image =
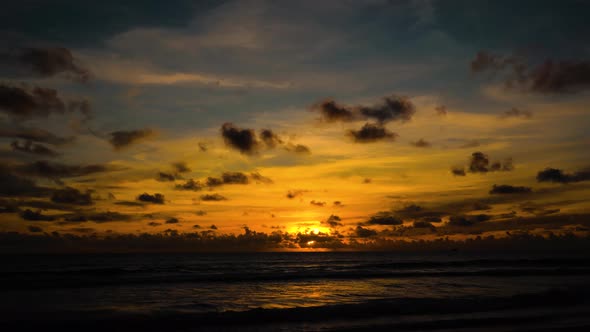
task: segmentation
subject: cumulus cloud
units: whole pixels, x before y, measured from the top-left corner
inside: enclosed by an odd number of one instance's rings
[[[239,172],[225,172],[222,174],[222,178],[223,184],[248,184],[249,182],[248,177],[246,174]]]
[[[466,176],[466,173],[464,168],[462,167],[455,167],[451,168],[451,173],[455,176]]]
[[[374,229],[365,228],[361,226],[357,226],[355,230],[355,235],[358,237],[363,238],[372,237],[377,235],[377,231],[373,230]]]
[[[54,191],[51,197],[51,201],[57,203],[77,205],[92,205],[93,203],[90,192],[82,193],[78,189],[67,187],[63,189],[59,189]]]
[[[363,224],[367,225],[400,225],[404,222],[402,220],[393,215],[389,212],[380,212],[372,216]]]
[[[183,190],[198,191],[202,190],[203,186],[201,182],[193,180],[194,179],[189,179],[183,184],[178,184],[174,187],[178,190]]]
[[[151,129],[138,129],[140,130],[117,131],[110,133],[110,137],[109,142],[115,150],[120,150],[140,141],[150,138],[156,135],[155,131]]]
[[[157,178],[155,178],[159,181],[164,182],[170,182],[175,180],[176,179],[174,174],[163,172],[158,172]]]
[[[250,129],[243,129],[236,126],[229,122],[223,124],[221,128],[221,133],[225,143],[229,147],[237,150],[241,153],[251,155],[257,153],[260,143],[257,138],[254,130]]]
[[[172,167],[174,168],[175,172],[180,173],[186,173],[191,171],[186,162],[182,162],[182,161],[180,162],[176,162],[172,163]]]
[[[161,193],[156,193],[152,195],[147,193],[143,193],[137,197],[137,200],[143,202],[155,204],[164,204],[165,200],[164,195],[160,194]]]
[[[479,223],[490,220],[492,218],[488,215],[484,214],[480,214],[478,215],[456,215],[450,216],[449,220],[448,225],[457,226],[471,226],[476,224]]]
[[[342,219],[339,216],[335,215],[330,215],[327,220],[326,220],[321,223],[329,225],[329,227],[334,228],[343,226],[342,222],[341,224]]]
[[[471,156],[468,167],[468,171],[472,173],[483,173],[499,171],[510,171],[514,169],[512,158],[507,158],[501,162],[500,161],[490,162],[488,155],[482,152],[474,152]],[[454,168],[453,174],[457,175],[463,175],[460,168]]]
[[[354,142],[361,143],[370,143],[378,141],[394,141],[398,135],[395,133],[390,131],[386,128],[380,125],[366,123],[361,129],[357,130],[349,130],[348,135],[352,138]]]
[[[200,199],[203,201],[220,201],[227,200],[227,198],[226,197],[216,193],[212,194],[205,194],[200,196]]]
[[[550,168],[546,168],[545,170],[539,171],[536,177],[538,182],[547,182],[564,183],[562,184],[569,183],[585,181],[590,181],[590,170],[587,169],[572,173],[567,173],[560,169]]]
[[[178,224],[180,222],[179,219],[173,217],[168,219],[164,222],[167,224]]]
[[[493,186],[489,193],[492,194],[527,194],[532,192],[532,188],[523,186],[501,185],[493,185]]]
[[[15,151],[31,154],[47,157],[55,157],[59,155],[56,151],[45,146],[41,144],[36,144],[29,140],[25,142],[21,145],[18,141],[13,141],[11,144],[11,148]]]
[[[311,109],[319,113],[322,121],[329,122],[347,122],[365,120],[373,120],[381,125],[393,121],[398,121],[405,122],[410,120],[413,116],[415,112],[415,107],[411,101],[406,97],[396,96],[389,96],[384,98],[381,102],[372,106],[352,106],[340,105],[331,99],[324,100],[312,105]]]
[[[283,144],[283,142],[280,137],[276,134],[270,129],[264,129],[260,130],[260,136],[261,140],[265,143],[267,147],[271,148],[275,148],[278,145]]]

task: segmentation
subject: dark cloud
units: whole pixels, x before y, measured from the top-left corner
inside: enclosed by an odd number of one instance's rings
[[[544,94],[553,94],[577,92],[590,88],[590,60],[558,60],[548,59],[541,63],[533,64],[527,63],[524,59],[513,56],[504,56],[491,54],[484,51],[479,51],[471,64],[471,68],[474,73],[489,71],[488,72],[504,74],[503,78],[506,88]]]
[[[273,182],[273,180],[269,178],[264,176],[257,172],[252,172],[251,174],[250,172],[250,177],[253,181],[268,184],[272,184]]]
[[[78,223],[82,223],[91,221],[97,223],[104,223],[113,222],[128,221],[133,219],[132,215],[125,214],[117,212],[107,211],[100,211],[98,212],[91,212],[85,213],[83,212],[67,215],[63,217],[65,224]]]
[[[41,156],[50,157],[55,157],[59,155],[57,152],[45,146],[40,144],[36,144],[29,140],[20,145],[18,141],[14,141],[10,144],[13,151],[17,151]]]
[[[361,226],[357,226],[355,230],[355,235],[358,237],[363,238],[372,237],[377,235],[377,231],[367,228],[365,228]]]
[[[156,227],[161,225],[161,223],[157,222],[150,222],[146,225],[153,227]]]
[[[201,200],[206,201],[220,201],[227,200],[227,198],[219,194],[215,193],[213,194],[209,194],[201,195],[200,198]]]
[[[67,204],[78,205],[92,205],[93,203],[90,192],[82,193],[78,189],[67,187],[63,189],[59,189],[54,191],[51,197],[51,201],[55,203]]]
[[[191,170],[186,163],[187,162],[175,162],[173,163],[172,164],[173,169],[174,167],[175,172],[180,173],[186,173],[191,171]]]
[[[440,106],[436,106],[435,109],[436,114],[440,116],[446,116],[448,113],[446,106],[442,105],[438,105]]]
[[[389,141],[393,141],[398,135],[395,133],[390,131],[386,128],[380,125],[367,123],[359,130],[349,130],[348,135],[352,137],[355,142],[360,143],[370,143],[384,140]]]
[[[544,182],[569,183],[585,181],[590,181],[590,170],[587,169],[572,173],[567,173],[560,169],[550,168],[546,168],[545,170],[539,171],[536,177],[538,182]]]
[[[477,215],[454,215],[449,218],[449,220],[448,224],[454,226],[471,226],[481,222],[487,221],[491,219],[492,218],[488,215],[484,214],[481,214]]]
[[[203,186],[201,183],[201,182],[193,180],[194,179],[189,179],[183,184],[178,184],[174,187],[178,190],[185,190],[198,191],[202,190]]]
[[[330,215],[327,220],[322,222],[324,224],[326,224],[330,226],[328,227],[334,228],[343,226],[342,222],[341,224],[341,219],[339,216],[335,215]]]
[[[233,125],[232,123],[224,123],[221,128],[221,133],[225,143],[228,146],[239,151],[240,153],[247,154],[251,155],[257,153],[260,144],[253,129],[242,129]]]
[[[289,143],[285,145],[285,149],[288,151],[290,151],[299,154],[311,154],[311,152],[310,148],[304,145],[300,144],[293,144]]]
[[[367,225],[400,225],[404,222],[402,220],[393,215],[389,212],[380,212],[372,216],[363,224]]]
[[[110,133],[110,137],[109,142],[115,150],[119,150],[127,147],[133,144],[148,138],[155,136],[156,132],[151,129],[138,129],[140,130],[117,131]]]
[[[326,204],[326,202],[324,202],[312,200],[311,202],[310,200],[310,204],[316,206],[320,207],[324,207]]]
[[[460,167],[455,167],[451,168],[451,173],[456,176],[466,176],[466,173],[464,168]]]
[[[527,194],[532,192],[532,189],[529,187],[520,186],[504,185],[493,185],[493,186],[489,193],[492,194]]]
[[[156,193],[152,195],[147,193],[143,193],[137,197],[137,200],[143,202],[157,204],[164,204],[165,200],[164,195],[160,194],[161,193]]]
[[[168,224],[176,224],[180,222],[179,219],[175,218],[171,218],[167,219],[165,223]]]
[[[221,178],[209,177],[208,177],[206,181],[206,185],[209,187],[215,187],[223,185],[224,182],[223,181]]]
[[[224,184],[248,184],[249,182],[248,177],[246,174],[239,172],[224,172],[222,175],[222,180]]]
[[[29,209],[26,209],[20,213],[20,217],[25,220],[32,221],[54,221],[56,218],[54,216],[46,215],[42,214],[41,211],[33,211]]]
[[[0,196],[41,196],[47,194],[50,189],[37,186],[32,180],[15,175],[4,169],[0,166]]]
[[[430,222],[422,220],[417,220],[419,221],[414,221],[412,225],[415,228],[428,228],[433,229],[434,227]]]
[[[157,180],[163,182],[170,182],[175,180],[175,175],[170,173],[160,172],[158,172]]]
[[[554,209],[549,209],[544,205],[543,205],[533,202],[528,201],[523,203],[518,206],[521,210],[521,211],[536,215],[537,216],[542,216],[556,213],[560,212],[560,208]]]
[[[66,104],[58,94],[56,90],[48,88],[34,87],[30,89],[23,87],[8,86],[0,83],[0,111],[4,112],[19,119],[26,119],[34,117],[46,117],[53,113],[63,114],[67,111]]]
[[[61,137],[51,133],[43,129],[35,128],[23,127],[19,124],[9,123],[0,122],[0,137],[15,138],[21,139],[29,141],[44,143],[55,145],[62,145],[73,142],[75,138],[73,137]]]
[[[70,79],[82,82],[87,82],[90,77],[89,71],[81,66],[74,57],[69,49],[61,47],[52,47],[50,48],[23,48],[11,53],[0,55],[0,60],[3,66],[13,66],[12,71],[17,71],[16,75],[20,74],[24,76],[51,77],[60,74]]]
[[[295,198],[303,195],[308,190],[289,190],[286,196],[286,197],[290,199],[294,199]]]
[[[335,207],[342,207],[343,205],[341,201],[334,201],[333,204]]]
[[[59,163],[55,163],[47,161],[39,161],[31,163],[18,165],[12,167],[13,171],[20,174],[38,177],[53,179],[76,177],[84,176],[97,173],[102,173],[111,171],[115,169],[108,166],[99,164],[83,165],[68,165]]]
[[[215,230],[219,229],[218,228],[216,225],[212,224],[210,227],[210,229]]]
[[[490,164],[489,156],[481,152],[474,152],[472,154],[468,168],[469,172],[474,173],[484,173],[498,171],[509,171],[513,170],[513,163],[511,158],[507,158],[502,163],[497,161]]]
[[[347,122],[365,120],[373,120],[381,125],[393,121],[398,121],[405,122],[411,119],[415,112],[415,106],[407,97],[393,96],[384,97],[382,102],[373,106],[346,106],[337,104],[334,100],[325,100],[315,104],[311,108],[315,111],[319,112],[323,121],[328,122]]]
[[[521,118],[528,119],[532,118],[532,112],[525,110],[521,110],[517,108],[512,108],[509,110],[505,111],[498,116],[502,119],[515,118]]]
[[[260,139],[265,143],[267,147],[271,148],[275,148],[278,145],[283,144],[283,142],[280,137],[271,130],[269,129],[263,129],[261,130],[260,131]]]
[[[412,145],[416,147],[423,148],[427,148],[432,146],[432,143],[429,142],[421,138],[417,141],[413,142],[411,142],[411,146]]]
[[[203,216],[207,215],[207,212],[203,210],[199,210],[195,212],[195,215],[199,216]]]
[[[43,229],[41,227],[35,226],[28,226],[27,228],[29,232],[34,233],[38,233],[43,232]]]

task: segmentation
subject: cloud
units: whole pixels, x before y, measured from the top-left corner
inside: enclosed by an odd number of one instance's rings
[[[378,141],[394,141],[398,135],[395,133],[390,131],[384,127],[380,125],[367,123],[359,130],[349,130],[347,134],[353,138],[354,142],[361,143],[370,143]]]
[[[42,160],[31,163],[18,165],[12,167],[13,171],[20,174],[45,178],[54,179],[77,177],[98,173],[102,173],[116,170],[115,168],[100,164],[80,165],[69,165],[58,163],[54,163]]]
[[[73,137],[61,137],[51,133],[43,129],[35,128],[23,127],[18,124],[0,122],[0,137],[17,138],[29,141],[44,143],[55,145],[62,145],[73,142],[76,139]]]
[[[175,175],[173,174],[162,172],[158,172],[158,175],[156,180],[163,182],[170,182],[175,180]]]
[[[447,107],[443,105],[438,105],[440,106],[436,106],[435,109],[436,114],[440,116],[446,116],[448,114]]]
[[[32,180],[15,175],[4,169],[0,168],[0,196],[41,196],[47,194],[50,189],[37,186]]]
[[[355,235],[358,237],[363,238],[372,237],[377,235],[377,231],[367,228],[365,228],[361,226],[357,226],[355,230]]]
[[[344,225],[341,223],[342,219],[339,216],[335,215],[330,215],[327,220],[321,222],[324,224],[325,224],[329,225],[332,228],[340,227]]]
[[[157,222],[150,222],[146,225],[153,227],[156,227],[162,225],[161,223]]]
[[[227,122],[222,125],[221,129],[221,133],[225,143],[228,146],[239,151],[240,153],[245,154],[251,155],[256,153],[260,144],[253,129],[242,129],[233,125],[232,123]]]
[[[147,139],[156,135],[155,131],[151,129],[138,129],[140,130],[117,131],[110,133],[110,137],[109,142],[115,150],[120,150],[140,141]]]
[[[311,202],[310,200],[310,204],[316,206],[320,207],[324,207],[326,204],[326,202],[324,202],[312,200]]]
[[[520,186],[504,185],[493,185],[493,186],[489,193],[492,194],[527,194],[532,192],[532,189],[529,187]]]
[[[6,66],[14,66],[22,72],[27,71],[21,74],[31,74],[35,76],[46,77],[52,77],[61,74],[70,79],[81,82],[87,82],[90,77],[90,72],[79,64],[72,54],[70,50],[62,47],[51,47],[47,48],[23,48],[10,54],[0,55],[0,60]]]
[[[195,215],[199,216],[203,216],[207,215],[207,212],[203,210],[197,210],[196,212],[195,210]]]
[[[427,228],[434,229],[434,227],[430,222],[422,220],[417,220],[419,221],[414,221],[412,225],[415,228]]]
[[[174,169],[177,173],[187,173],[191,171],[186,162],[182,162],[176,162],[172,163],[172,165]]]
[[[293,199],[297,197],[302,196],[308,190],[289,190],[287,193],[286,197],[289,199]]]
[[[43,232],[43,229],[41,227],[35,226],[28,226],[27,228],[29,232],[34,233],[38,233]]]
[[[41,211],[33,211],[29,209],[26,209],[20,213],[20,217],[25,220],[32,221],[54,221],[56,218],[54,216],[46,215],[42,214]]]
[[[179,219],[172,217],[174,218],[171,218],[167,219],[165,223],[168,224],[176,224],[180,222]]]
[[[239,172],[224,172],[222,175],[222,180],[224,184],[248,184],[249,182],[247,175],[243,173]]]
[[[474,173],[484,173],[498,171],[509,171],[513,170],[513,163],[511,158],[507,158],[502,163],[497,161],[490,164],[490,160],[487,154],[480,152],[473,152],[468,167],[469,172]]]
[[[185,190],[198,191],[202,190],[203,186],[199,181],[196,181],[192,179],[188,179],[185,184],[178,184],[174,187],[178,190]]]
[[[223,181],[221,178],[209,177],[208,177],[206,181],[206,185],[209,187],[215,187],[223,185]]]
[[[19,119],[27,119],[35,117],[47,117],[53,113],[63,114],[67,111],[66,104],[58,95],[56,90],[48,88],[34,87],[30,89],[23,87],[8,86],[0,83],[0,111]]]
[[[30,140],[25,142],[21,146],[18,141],[13,141],[11,144],[11,148],[15,151],[23,152],[25,153],[38,155],[48,157],[55,157],[59,155],[57,152],[43,145],[39,144],[35,144]]]
[[[455,167],[451,168],[451,173],[455,176],[466,176],[466,173],[464,168],[460,167]]]
[[[448,225],[457,226],[471,226],[481,222],[487,221],[491,219],[492,218],[488,215],[484,214],[481,214],[477,215],[456,215],[450,216],[449,220]]]
[[[514,118],[521,118],[528,119],[532,118],[532,112],[524,110],[521,110],[517,108],[512,108],[509,110],[505,111],[499,115],[499,118],[503,119]]]
[[[201,195],[200,198],[201,200],[206,201],[220,201],[227,200],[227,198],[219,194],[215,193],[213,194],[209,194]]]
[[[538,182],[547,182],[564,183],[564,184],[568,183],[586,181],[590,181],[590,170],[583,170],[573,173],[566,173],[562,170],[553,168],[546,168],[545,170],[539,171],[536,177]]]
[[[372,216],[366,221],[362,224],[369,225],[400,225],[404,222],[402,220],[394,216],[389,212],[380,212]]]
[[[348,122],[364,120],[373,120],[381,125],[393,121],[398,121],[405,122],[411,120],[415,112],[415,107],[411,101],[406,97],[396,96],[389,96],[384,98],[381,102],[372,106],[350,106],[340,105],[331,99],[323,100],[311,106],[312,111],[320,112],[321,120],[327,122]]]
[[[54,191],[51,197],[51,201],[55,203],[67,204],[78,205],[92,205],[93,203],[90,192],[83,193],[76,189],[70,187],[66,187],[65,189],[59,189]]]
[[[257,172],[252,172],[251,174],[250,172],[250,177],[253,181],[262,183],[267,184],[272,184],[273,182],[273,180],[269,178],[264,176]]]
[[[310,148],[305,145],[299,144],[295,144],[289,143],[285,145],[285,149],[288,151],[290,151],[299,154],[311,154],[311,152]]]
[[[152,195],[147,193],[143,193],[137,197],[137,200],[143,202],[157,204],[164,204],[165,200],[164,195],[160,194],[161,193],[156,193]]]
[[[526,63],[524,59],[513,56],[504,56],[491,54],[484,51],[479,51],[471,64],[472,72],[476,73],[488,71],[494,73],[501,73],[505,74],[503,78],[505,87],[509,89],[518,89],[523,91],[544,94],[558,94],[576,92],[590,88],[590,60],[558,60],[548,59],[541,63],[535,64]]]
[[[411,146],[412,145],[419,148],[427,148],[432,146],[432,143],[428,142],[421,138],[417,141],[413,142],[411,142]]]
[[[260,130],[260,139],[265,143],[268,148],[273,148],[277,146],[278,145],[283,144],[283,142],[278,135],[273,132],[272,130],[268,129],[264,129]]]

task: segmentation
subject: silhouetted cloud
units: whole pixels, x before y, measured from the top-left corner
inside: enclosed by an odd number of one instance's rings
[[[201,182],[193,180],[194,179],[189,179],[183,184],[178,184],[174,187],[178,190],[185,190],[198,191],[202,190],[203,186],[201,183]]]
[[[422,138],[417,141],[413,142],[411,142],[411,146],[412,145],[416,147],[423,148],[427,148],[432,146],[433,145],[429,142],[424,140]]]
[[[152,195],[147,193],[143,193],[137,197],[137,200],[143,202],[157,204],[164,204],[165,200],[164,195],[160,194],[161,193],[156,193]]]
[[[218,228],[216,225],[212,224],[209,228],[213,230],[217,230]]]
[[[222,180],[224,184],[248,184],[249,182],[247,175],[243,173],[239,172],[224,172],[222,175]]]
[[[115,150],[119,150],[127,147],[133,144],[148,138],[152,137],[157,133],[151,129],[139,129],[137,130],[121,131],[117,131],[110,133],[110,137],[109,142]]]
[[[312,200],[311,202],[310,200],[310,204],[316,206],[320,207],[324,207],[326,204],[326,202],[324,202]]]
[[[438,105],[440,106],[436,106],[435,109],[436,114],[440,116],[446,116],[448,113],[446,106],[442,105]]]
[[[34,233],[38,233],[43,232],[43,229],[41,227],[35,226],[28,226],[27,228],[29,232]]]
[[[163,172],[158,172],[157,178],[155,178],[159,181],[164,182],[170,182],[175,180],[175,178],[174,174],[167,173]]]
[[[56,218],[54,216],[41,214],[41,211],[33,211],[29,209],[26,209],[20,213],[20,217],[25,220],[32,221],[54,221]]]
[[[560,208],[554,209],[550,209],[543,205],[533,202],[528,201],[523,203],[519,205],[521,211],[533,214],[537,216],[542,216],[556,213],[560,212]]]
[[[367,225],[400,225],[404,222],[402,220],[396,217],[389,212],[380,212],[372,216],[363,224]]]
[[[412,225],[415,228],[428,228],[433,229],[434,227],[430,222],[422,220],[417,220],[419,221],[414,221]]]
[[[271,148],[275,148],[278,145],[283,144],[283,142],[278,135],[274,133],[271,129],[263,129],[261,130],[260,131],[260,139],[265,143],[267,147]]]
[[[308,190],[289,190],[287,193],[286,197],[290,199],[294,199],[295,198],[303,195]]]
[[[456,176],[466,176],[466,173],[464,168],[460,167],[455,167],[451,168],[451,173]]]
[[[359,130],[349,130],[348,133],[353,139],[356,143],[370,143],[384,140],[389,141],[393,141],[398,135],[395,133],[390,131],[386,128],[380,125],[367,123]]]
[[[197,210],[196,212],[195,210],[195,215],[199,216],[203,216],[207,215],[207,212],[203,210]]]
[[[327,220],[322,222],[323,223],[328,225],[332,228],[340,227],[344,225],[341,223],[341,219],[339,216],[335,215],[330,215]]]
[[[30,89],[22,87],[11,86],[0,84],[0,111],[20,119],[26,119],[34,117],[46,117],[53,113],[63,114],[67,111],[66,104],[58,94],[56,90],[48,88],[34,87]]]
[[[311,152],[310,148],[304,145],[300,144],[293,144],[289,143],[285,145],[285,149],[288,151],[290,151],[299,154],[311,154]]]
[[[382,102],[372,106],[346,106],[337,104],[334,100],[330,99],[324,100],[312,105],[311,109],[320,113],[322,120],[326,122],[347,122],[365,120],[373,120],[381,125],[393,121],[400,121],[402,122],[409,121],[415,113],[415,107],[411,101],[406,97],[394,96],[390,96],[383,98]]]
[[[268,184],[272,184],[273,182],[273,180],[269,178],[264,176],[257,172],[252,172],[251,174],[250,172],[250,177],[253,181]]]
[[[456,215],[450,216],[448,224],[454,226],[471,226],[478,223],[490,220],[492,218],[488,215],[484,214],[480,214],[478,215]]]
[[[73,142],[75,138],[73,137],[61,137],[51,133],[46,130],[37,128],[24,127],[19,124],[7,123],[0,121],[0,137],[13,138],[17,139],[21,139],[29,141],[44,143],[55,145],[61,145]]]
[[[493,185],[493,186],[489,193],[492,194],[527,194],[532,192],[532,189],[529,187],[520,186],[504,185]]]
[[[11,173],[7,170],[0,167],[0,196],[41,196],[47,194],[50,189],[37,186],[34,181],[29,179],[18,176]]]
[[[223,138],[226,145],[232,148],[237,150],[242,153],[251,155],[256,153],[260,144],[253,129],[242,129],[233,125],[233,124],[228,122],[223,124],[221,128],[221,133]]]
[[[51,201],[55,203],[67,204],[78,205],[92,205],[93,203],[90,192],[82,193],[78,189],[67,187],[63,189],[58,189],[54,191],[51,197]]]
[[[173,217],[168,219],[167,219],[165,223],[168,224],[176,224],[180,222],[179,219]]]
[[[526,63],[524,59],[513,56],[504,56],[491,54],[484,51],[479,51],[471,64],[471,68],[474,73],[489,71],[495,73],[503,72],[505,75],[503,78],[506,88],[545,94],[552,94],[574,92],[580,91],[590,87],[590,61],[586,60],[558,60],[548,59],[541,63],[534,65]]]
[[[162,225],[161,223],[157,222],[150,222],[146,225],[153,227],[156,227]]]
[[[69,49],[61,47],[53,47],[41,48],[38,47],[34,48],[23,48],[7,54],[0,54],[0,62],[5,66],[13,66],[12,71],[20,71],[16,74],[30,75],[44,77],[50,77],[61,74],[68,78],[76,81],[85,82],[89,80],[90,76],[89,71],[81,66],[74,57]]]
[[[528,119],[532,118],[532,112],[525,110],[521,110],[517,108],[510,108],[512,109],[502,112],[499,116],[499,118],[503,119],[512,118],[521,118]]]
[[[502,162],[497,161],[490,164],[490,160],[487,154],[480,152],[473,152],[468,167],[469,172],[474,173],[484,173],[498,171],[509,171],[513,170],[513,163],[511,158],[507,158]]]
[[[586,181],[590,181],[590,170],[582,170],[577,172],[571,173],[566,173],[562,170],[553,168],[546,168],[545,170],[539,171],[536,177],[538,182],[545,182],[568,183]]]
[[[55,157],[59,155],[57,152],[45,146],[40,144],[36,144],[29,140],[25,142],[21,146],[18,141],[13,141],[11,144],[11,148],[15,151],[23,152],[25,153],[48,157]]]
[[[219,194],[215,193],[213,194],[205,194],[200,196],[200,199],[204,201],[220,201],[227,200],[227,198]]]
[[[365,228],[361,226],[357,226],[355,230],[355,234],[357,237],[364,238],[375,236],[377,235],[377,231],[367,228]]]
[[[174,167],[175,172],[180,173],[186,173],[191,171],[191,170],[186,163],[187,162],[176,162],[172,163],[173,169]]]

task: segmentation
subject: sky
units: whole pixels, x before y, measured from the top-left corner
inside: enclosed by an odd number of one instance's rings
[[[95,246],[109,251],[131,243],[158,248],[193,245],[202,249],[315,250],[383,248],[397,243],[502,239],[588,237],[590,206],[590,113],[590,51],[587,1],[299,1],[103,1],[90,4],[67,0],[51,1],[29,0],[4,4],[0,21],[0,236],[11,250],[70,245],[72,250]]]

